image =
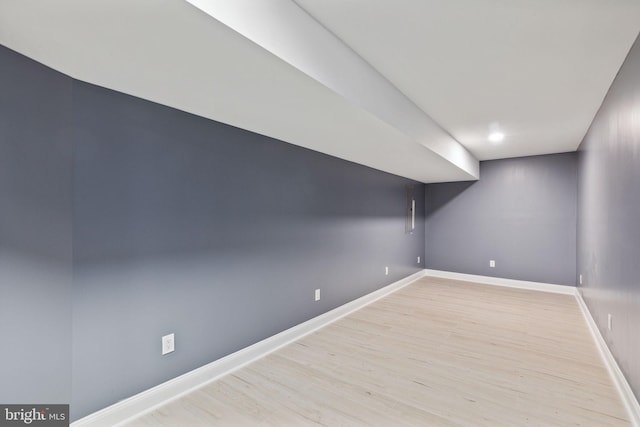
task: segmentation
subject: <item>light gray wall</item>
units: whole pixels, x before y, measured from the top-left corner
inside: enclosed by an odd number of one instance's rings
[[[579,149],[579,172],[578,273],[583,275],[582,294],[600,330],[636,395],[640,397],[640,230],[639,222],[640,218],[640,42],[637,39],[603,103]],[[610,312],[613,316],[612,331],[607,330],[607,317]]]
[[[71,169],[72,151],[70,121],[72,80],[0,46],[0,338],[0,403],[68,403],[70,399],[71,369]]]
[[[487,161],[480,163],[480,181],[472,182],[430,184],[426,186],[426,267],[431,269],[564,285],[575,285],[575,269],[577,170],[575,152],[550,155]],[[490,259],[496,260],[496,268],[489,268]]]
[[[82,416],[256,342],[420,270],[417,257],[424,259],[424,211],[419,210],[414,234],[405,234],[405,185],[417,184],[408,180],[88,84],[74,82],[75,145],[74,150],[73,418]],[[160,356],[160,336],[175,332],[177,351],[167,356]],[[424,206],[424,186],[416,186],[417,206]],[[314,289],[321,288],[322,300],[314,302]],[[384,267],[389,265],[391,274],[384,276]]]

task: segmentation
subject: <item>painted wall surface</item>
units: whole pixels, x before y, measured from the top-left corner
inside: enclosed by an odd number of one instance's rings
[[[640,230],[639,222],[640,218],[640,41],[636,41],[614,82],[579,149],[578,260],[578,273],[583,275],[583,283],[580,288],[586,303],[608,345],[637,396],[640,397]],[[608,329],[608,313],[613,315],[611,332]]]
[[[432,184],[426,185],[426,267],[431,269],[564,285],[575,285],[577,168],[576,153],[559,154],[488,161],[480,162],[480,181]],[[496,268],[489,268],[489,260],[495,260]]]
[[[4,404],[53,403],[69,403],[71,392],[71,265],[72,153],[70,119],[72,80],[0,46],[0,338],[0,402]]]
[[[79,82],[0,47],[0,326],[4,344],[0,353],[0,403],[70,403],[73,420],[268,337],[422,269],[416,258],[424,259],[424,188],[415,182],[115,92]],[[415,232],[406,234],[406,185],[414,185],[418,209]],[[161,335],[176,333],[176,352],[161,357]],[[314,289],[321,288],[322,300],[314,302]]]
[[[417,257],[424,259],[424,211],[419,210],[414,234],[405,234],[406,186],[415,182],[88,84],[74,82],[75,147],[74,154],[73,417],[79,417],[245,347],[420,270]],[[176,352],[166,356],[160,354],[161,335],[175,332]],[[424,207],[424,186],[416,186],[417,205]],[[314,289],[321,288],[322,300],[314,302]],[[384,276],[384,266],[390,266],[390,276]]]

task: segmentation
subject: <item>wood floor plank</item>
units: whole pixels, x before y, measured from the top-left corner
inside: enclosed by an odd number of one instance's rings
[[[219,380],[129,422],[128,427],[159,426],[514,426],[630,426],[627,415],[589,332],[576,301],[572,296],[477,284],[446,279],[424,278]]]

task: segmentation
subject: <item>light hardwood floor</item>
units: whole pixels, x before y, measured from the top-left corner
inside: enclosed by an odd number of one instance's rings
[[[517,426],[630,426],[625,411],[592,339],[575,299],[571,296],[476,284],[444,279],[424,278],[248,366],[130,422],[129,427],[164,426]]]

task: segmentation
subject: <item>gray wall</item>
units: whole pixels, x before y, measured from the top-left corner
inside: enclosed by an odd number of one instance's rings
[[[480,165],[480,181],[432,184],[426,186],[426,267],[431,269],[564,285],[575,285],[575,269],[577,170],[575,152],[551,155],[484,161]],[[496,260],[496,268],[489,268],[490,259]]]
[[[0,403],[70,403],[73,420],[219,358],[423,269],[415,258],[424,256],[424,192],[421,184],[135,98],[73,80],[0,46],[0,332],[5,343],[0,352]],[[405,234],[406,185],[416,185],[418,212],[415,233]],[[160,356],[160,337],[175,332],[177,350],[168,356]],[[322,300],[314,302],[314,289],[322,289]],[[385,277],[384,266],[390,266],[390,275]]]
[[[72,80],[0,46],[0,336],[2,340],[0,351],[0,403],[69,403],[71,390],[71,214],[72,198],[71,175],[72,150],[70,121]]]
[[[73,416],[82,416],[256,342],[420,270],[416,258],[424,255],[424,211],[419,210],[417,231],[405,235],[405,188],[411,181],[105,89],[74,82],[74,114],[76,134],[74,154]],[[177,351],[167,356],[160,356],[160,336],[175,332]],[[422,184],[417,186],[418,205],[424,205]],[[314,302],[314,289],[321,288],[322,300]],[[383,275],[387,264],[392,274]]]
[[[219,358],[423,269],[415,258],[424,258],[424,187],[417,184],[418,226],[413,234],[405,234],[405,186],[417,183],[102,88],[77,82],[3,48],[0,55],[0,125],[0,238],[0,312],[3,338],[10,344],[0,351],[0,402],[72,402],[72,420]],[[160,337],[175,332],[177,351],[167,356],[160,356]],[[322,300],[313,302],[315,288],[322,289]],[[390,276],[384,276],[384,266],[390,266]]]
[[[580,288],[587,304],[599,328],[636,394],[640,395],[640,264],[640,43],[637,39],[593,122],[579,149],[579,174],[578,273],[583,275],[583,284]],[[607,330],[607,316],[610,312],[613,316],[612,331]]]

